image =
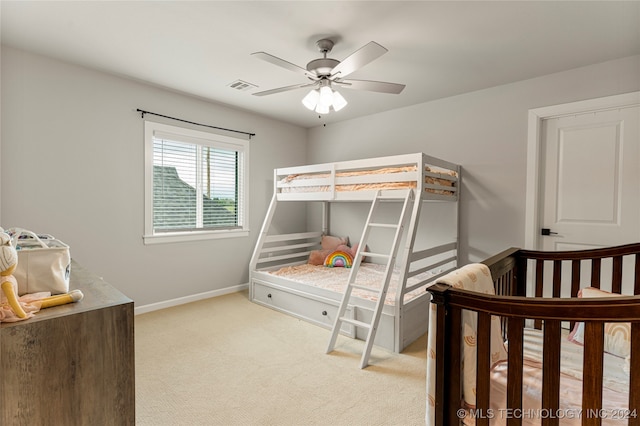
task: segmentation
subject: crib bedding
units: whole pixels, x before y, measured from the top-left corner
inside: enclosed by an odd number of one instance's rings
[[[625,359],[606,353],[604,355],[603,396],[603,409],[599,412],[584,413],[581,408],[582,400],[582,353],[583,347],[567,340],[565,332],[561,347],[560,408],[557,413],[552,413],[548,410],[541,410],[542,378],[542,347],[543,335],[541,330],[527,328],[524,333],[523,348],[525,361],[523,367],[523,411],[506,411],[507,361],[502,361],[493,366],[491,373],[491,400],[490,425],[504,425],[509,417],[520,417],[527,426],[539,425],[544,416],[553,416],[560,418],[560,425],[580,425],[583,417],[601,416],[603,425],[614,425],[623,423],[624,416],[635,415],[627,411],[628,403],[629,375],[625,367]],[[470,425],[476,423],[469,416],[463,423]]]
[[[272,275],[279,276],[303,284],[325,289],[340,294],[344,293],[351,269],[339,267],[328,267],[316,265],[302,264],[300,265],[288,266],[268,272]],[[385,265],[371,263],[361,263],[355,283],[374,288],[380,288],[384,277]],[[384,303],[390,305],[395,305],[395,299],[400,277],[399,269],[395,268],[393,273]],[[410,287],[435,276],[429,270],[408,279],[405,287]],[[404,303],[426,294],[425,290],[427,283],[425,285],[406,293],[404,297]],[[353,289],[353,296],[372,301],[377,301],[376,294],[358,289]]]
[[[384,190],[410,188],[416,188],[417,184],[414,178],[410,178],[405,175],[401,177],[397,174],[415,172],[418,168],[415,166],[388,167],[366,170],[339,171],[335,173],[336,179],[345,178],[362,177],[385,176],[382,180],[377,183],[374,178],[369,181],[349,183],[339,183],[335,184],[335,190],[343,192],[369,190]],[[291,174],[280,179],[280,191],[285,193],[300,192],[326,192],[331,190],[331,185],[290,185],[293,183],[313,179],[326,179],[331,177],[331,173],[303,173],[301,174]],[[436,171],[426,166],[425,171],[435,176],[424,175],[425,184],[453,187],[455,182],[450,178],[457,178],[457,173],[453,171]],[[453,191],[431,188],[425,188],[427,192],[446,195],[452,195]],[[393,176],[387,179],[386,176]]]

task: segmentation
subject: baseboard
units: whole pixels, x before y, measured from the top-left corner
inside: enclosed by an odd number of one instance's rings
[[[136,307],[134,309],[134,315],[138,315],[154,311],[168,308],[184,304],[206,299],[224,295],[241,291],[248,289],[248,283],[239,285],[192,295],[169,300]]]

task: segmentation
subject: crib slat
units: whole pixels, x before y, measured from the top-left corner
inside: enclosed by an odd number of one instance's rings
[[[552,293],[553,297],[560,297],[561,282],[562,274],[562,260],[553,260],[553,291]]]
[[[612,293],[621,293],[622,285],[622,278],[623,256],[614,256],[613,259],[612,283]]]
[[[518,256],[516,259],[516,272],[514,278],[514,282],[515,290],[512,295],[521,296],[527,296],[527,282],[528,260],[523,256]]]
[[[577,259],[572,260],[571,285],[571,294],[570,292],[571,297],[577,297],[579,291],[581,286],[580,279],[581,281],[581,260]],[[575,321],[569,321],[569,329],[572,330],[575,325]]]
[[[636,254],[635,257],[635,269],[634,288],[634,294],[640,294],[640,254]]]
[[[476,412],[480,414],[476,418],[476,426],[488,426],[489,422],[490,388],[491,343],[491,317],[488,313],[479,312],[477,315],[477,335],[476,339],[477,357],[476,382]]]
[[[580,289],[581,269],[581,260],[572,260],[571,284],[571,297],[576,297]]]
[[[593,260],[592,258],[591,277],[591,287],[598,288],[599,290],[600,286],[601,266],[601,259],[599,258],[594,258]]]
[[[495,295],[514,295],[513,275],[513,271],[509,271],[494,281]],[[507,317],[501,317],[500,319],[502,334],[503,339],[506,339],[507,321]]]
[[[560,382],[560,348],[561,342],[560,335],[561,329],[559,320],[545,320],[543,335],[543,357],[542,400],[542,407],[550,412],[555,413],[559,411],[559,406],[560,400],[559,396]],[[555,416],[550,416],[542,419],[542,426],[557,426],[560,420]]]
[[[507,409],[511,410],[522,409],[522,404],[523,365],[523,330],[525,322],[523,318],[517,318],[513,317],[508,319],[508,349],[507,392]],[[522,426],[522,416],[511,416],[507,418],[507,426]]]
[[[640,355],[640,323],[631,323],[631,358],[630,373],[629,396],[629,413],[628,426],[640,426]]]
[[[536,260],[535,277],[535,297],[542,297],[543,292],[544,274],[544,260],[539,259]]]
[[[543,293],[544,266],[544,260],[540,259],[536,260],[535,281],[535,297],[537,298],[542,297]],[[542,329],[542,320],[534,320],[534,328],[538,329]]]
[[[584,339],[583,370],[583,387],[582,398],[583,426],[599,426],[601,423],[599,416],[595,415],[602,407],[602,402],[603,392],[602,383],[604,336],[604,322],[585,322]]]

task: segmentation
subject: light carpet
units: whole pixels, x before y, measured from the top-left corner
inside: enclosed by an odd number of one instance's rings
[[[186,425],[424,425],[425,410],[426,334],[399,354],[374,346],[370,359],[370,366],[365,369],[358,368],[364,342],[340,335],[334,353],[324,354],[331,331],[250,302],[247,292],[240,292],[141,315],[135,317],[136,359],[136,425]]]

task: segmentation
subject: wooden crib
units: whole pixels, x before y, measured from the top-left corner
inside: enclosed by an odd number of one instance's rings
[[[475,405],[473,423],[480,425],[493,424],[497,413],[491,402],[492,361],[490,356],[491,316],[499,316],[503,338],[508,344],[506,379],[506,407],[499,413],[523,413],[523,335],[527,328],[542,329],[541,405],[536,413],[561,413],[560,382],[561,346],[566,340],[567,329],[573,329],[576,323],[584,322],[584,334],[581,407],[577,412],[580,416],[579,425],[599,425],[617,416],[616,424],[640,425],[640,306],[640,243],[614,247],[579,251],[543,252],[512,248],[481,262],[489,267],[497,295],[488,295],[454,288],[440,282],[430,287],[436,317],[435,370],[435,389],[433,413],[431,420],[428,407],[427,424],[444,425],[461,425],[463,404],[461,322],[462,309],[477,312],[477,357]],[[603,410],[603,362],[605,343],[605,323],[624,323],[630,323],[630,355],[619,360],[628,364],[628,405],[617,412]],[[636,296],[578,298],[579,292],[584,287],[598,288],[613,293],[632,294]],[[550,415],[535,421],[542,425],[559,425],[561,416]],[[523,425],[523,416],[506,416],[506,425]]]

